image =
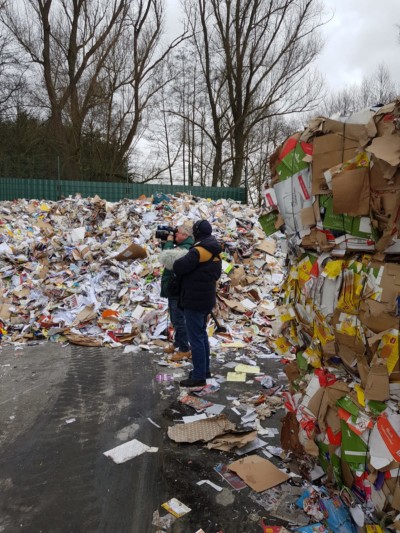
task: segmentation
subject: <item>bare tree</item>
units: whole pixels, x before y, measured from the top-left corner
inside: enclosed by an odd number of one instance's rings
[[[374,72],[370,77],[364,77],[360,89],[360,107],[365,107],[373,105],[381,104],[383,105],[388,103],[396,98],[398,91],[387,66],[385,63],[380,63]]]
[[[116,143],[115,161],[125,161],[151,98],[160,90],[154,74],[160,64],[179,39],[157,54],[162,33],[163,15],[163,0],[21,0],[17,4],[12,0],[6,0],[6,6],[1,19],[36,69],[32,75],[41,82],[44,89],[43,105],[48,108],[55,139],[64,159],[66,176],[71,178],[80,176],[82,136],[86,127],[96,124],[105,139]]]
[[[26,91],[24,76],[26,67],[23,63],[22,58],[11,41],[8,29],[4,26],[0,28],[0,114],[9,113],[13,108],[15,112],[16,102],[21,99],[22,95]],[[0,14],[5,10],[5,0],[0,3]]]
[[[230,163],[232,167],[231,186],[238,186],[242,183],[247,141],[257,124],[272,117],[303,111],[314,106],[322,84],[317,76],[310,77],[310,66],[321,48],[317,30],[322,24],[321,7],[317,0],[212,0],[191,0],[186,12],[192,26],[195,43],[206,82],[213,123],[213,139],[216,146],[226,138],[232,145],[231,159],[216,165],[220,169],[225,164]]]
[[[328,93],[319,110],[319,114],[330,117],[336,115],[346,117],[362,109],[380,104],[384,105],[394,100],[400,91],[391,77],[387,66],[382,62],[370,76],[364,76],[360,84],[354,83],[338,91]]]

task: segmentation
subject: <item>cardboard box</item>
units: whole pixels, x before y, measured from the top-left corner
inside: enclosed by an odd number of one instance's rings
[[[147,257],[147,253],[145,249],[135,243],[132,243],[125,249],[118,254],[112,259],[119,261],[123,261],[139,259],[139,258],[143,259]]]

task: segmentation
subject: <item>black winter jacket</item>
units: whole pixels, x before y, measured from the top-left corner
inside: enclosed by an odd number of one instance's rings
[[[173,271],[180,281],[180,294],[179,303],[180,307],[194,310],[210,312],[215,305],[216,301],[216,283],[221,275],[221,260],[219,256],[221,252],[221,247],[213,235],[203,237],[193,245],[185,256],[175,261],[173,267]]]

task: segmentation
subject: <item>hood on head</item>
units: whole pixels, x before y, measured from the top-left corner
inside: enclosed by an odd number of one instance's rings
[[[211,235],[212,231],[212,228],[210,223],[206,220],[198,220],[193,226],[193,234],[196,240],[202,237]]]

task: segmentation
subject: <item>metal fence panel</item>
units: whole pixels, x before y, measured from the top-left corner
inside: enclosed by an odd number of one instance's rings
[[[134,199],[143,195],[150,197],[157,193],[171,194],[182,193],[187,193],[198,197],[216,199],[222,198],[231,199],[243,203],[247,202],[246,188],[186,186],[176,185],[176,186],[119,182],[103,182],[35,179],[15,178],[6,177],[0,179],[0,200],[12,200],[20,198],[46,200],[58,200],[63,197],[74,196],[78,193],[85,197],[92,197],[97,195],[103,199],[114,202],[125,198]]]

